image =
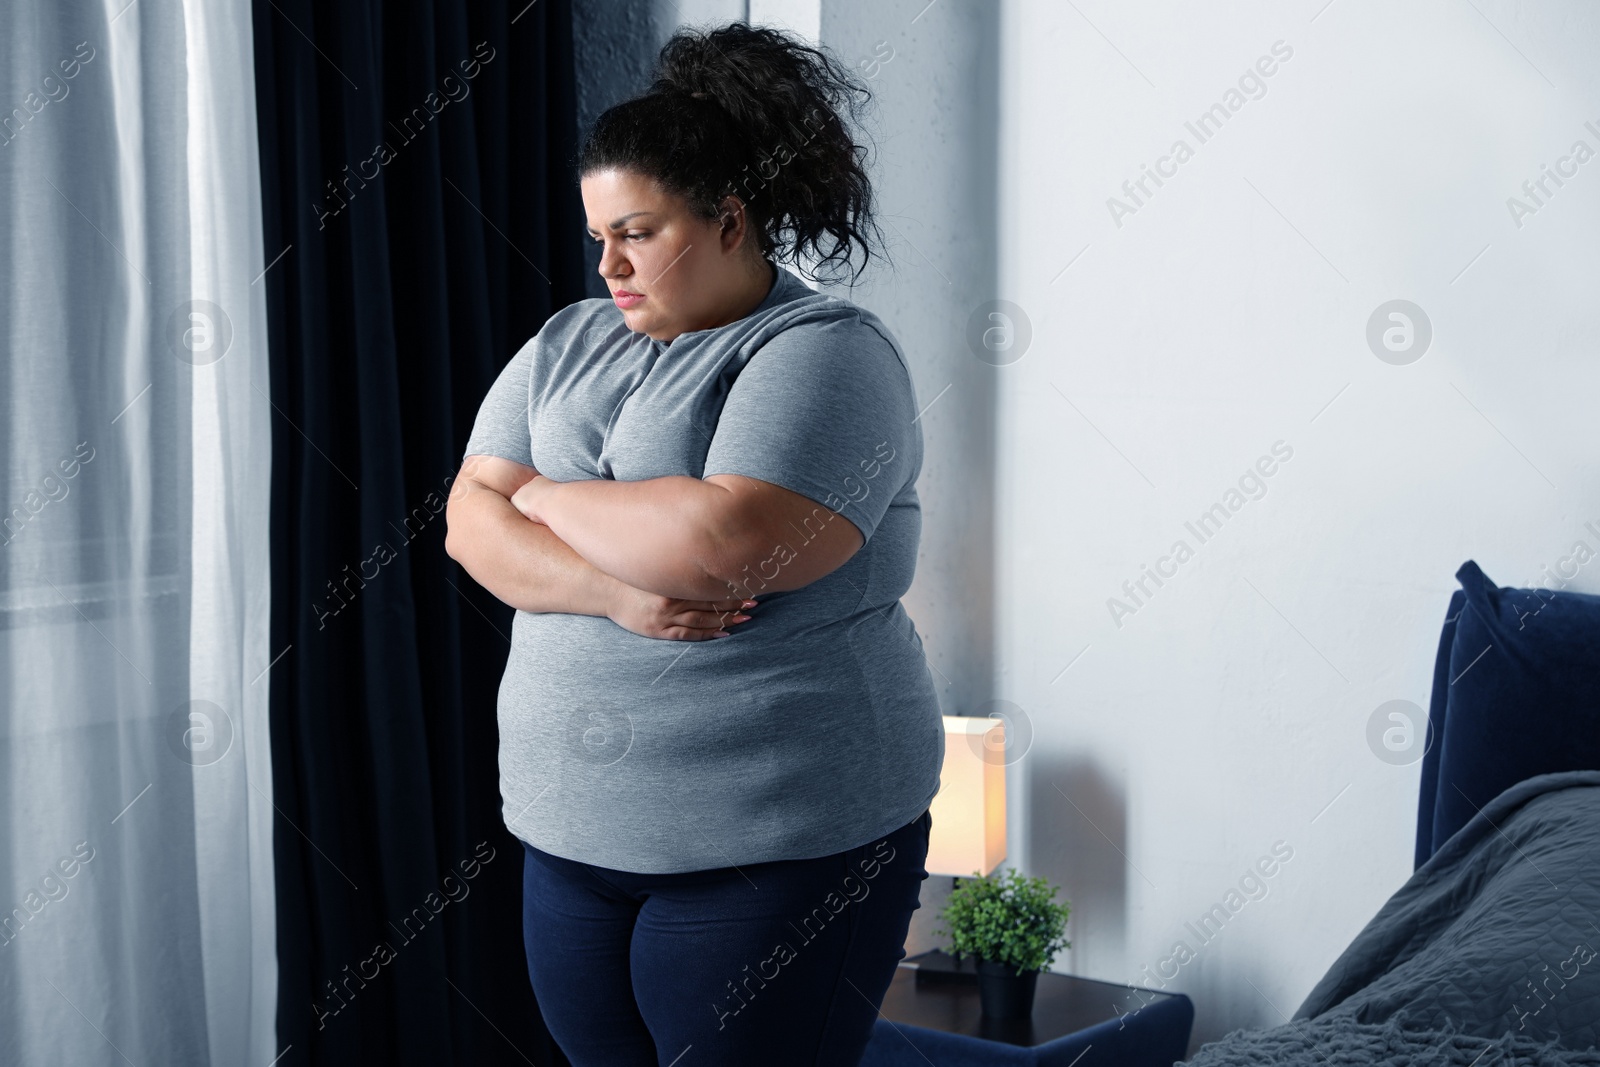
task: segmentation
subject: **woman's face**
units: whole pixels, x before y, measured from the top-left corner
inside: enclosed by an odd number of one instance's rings
[[[631,330],[668,343],[680,333],[713,328],[734,321],[753,310],[768,293],[773,275],[750,240],[741,203],[731,196],[724,201],[728,209],[722,220],[708,222],[692,214],[683,198],[662,190],[656,183],[629,170],[608,169],[585,176],[580,184],[590,238],[604,245],[598,269]]]

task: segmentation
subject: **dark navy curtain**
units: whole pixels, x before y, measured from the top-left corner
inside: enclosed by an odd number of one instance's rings
[[[281,1064],[565,1064],[539,1017],[524,966],[520,913],[521,849],[503,826],[497,782],[495,696],[507,655],[512,611],[478,588],[443,551],[446,497],[478,405],[500,368],[553,311],[583,297],[582,203],[570,176],[576,133],[570,0],[384,4],[374,0],[256,0],[254,22],[264,230],[273,425],[271,550],[273,663],[259,682],[270,684],[277,906]]]

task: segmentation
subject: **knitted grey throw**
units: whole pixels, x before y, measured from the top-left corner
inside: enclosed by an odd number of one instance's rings
[[[1447,1030],[1409,1030],[1402,1028],[1403,1016],[1378,1024],[1359,1023],[1344,1015],[1332,1014],[1264,1030],[1239,1030],[1202,1047],[1184,1067],[1241,1067],[1254,1064],[1273,1067],[1370,1067],[1375,1064],[1407,1065],[1411,1067],[1600,1067],[1600,1050],[1563,1049],[1556,1040],[1541,1041],[1509,1032],[1494,1040]]]

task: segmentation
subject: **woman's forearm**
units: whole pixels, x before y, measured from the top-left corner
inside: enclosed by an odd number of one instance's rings
[[[526,488],[536,491],[537,521],[546,524],[565,544],[602,572],[626,584],[668,597],[715,599],[732,595],[727,582],[712,577],[709,562],[718,521],[718,508],[726,504],[727,491],[717,485],[685,475],[672,475],[638,481],[591,479],[557,483],[541,477]]]
[[[501,493],[465,478],[457,482],[448,508],[446,550],[481,585],[503,602],[527,612],[558,612],[606,617],[617,580],[593,566],[563,540],[551,527],[528,521]]]

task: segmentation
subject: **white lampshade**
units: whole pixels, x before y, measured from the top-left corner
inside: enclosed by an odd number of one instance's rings
[[[964,877],[992,873],[1006,857],[1004,722],[1000,719],[944,715],[945,751],[940,788],[931,805],[932,825],[926,867],[930,874]]]

